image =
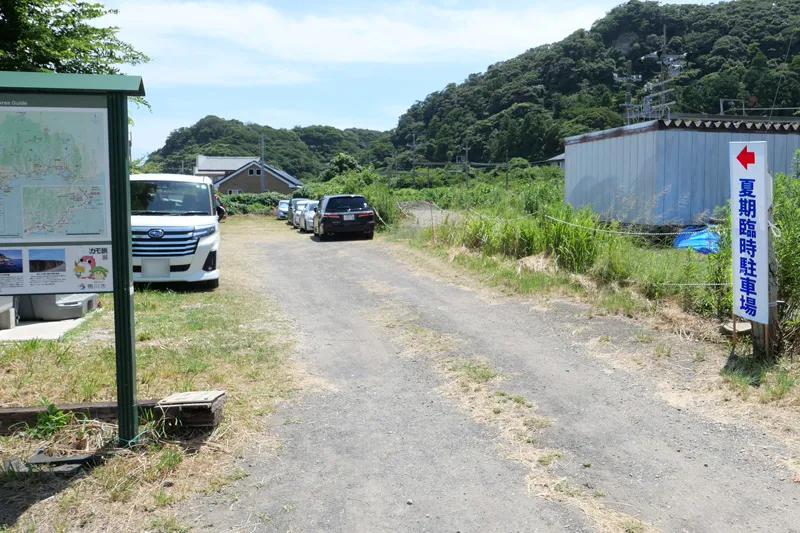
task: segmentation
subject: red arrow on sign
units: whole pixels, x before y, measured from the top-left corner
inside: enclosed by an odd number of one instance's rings
[[[755,164],[756,159],[755,156],[755,152],[749,151],[746,145],[737,157],[737,160],[743,165],[746,170],[748,169],[748,165]]]

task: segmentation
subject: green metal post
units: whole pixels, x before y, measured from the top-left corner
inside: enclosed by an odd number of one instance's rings
[[[117,386],[119,440],[121,445],[130,445],[136,436],[138,428],[138,412],[136,400],[136,372],[133,301],[133,289],[130,200],[128,146],[128,123],[127,98],[124,94],[113,93],[108,95],[108,119],[110,162],[111,225],[113,245],[112,251],[113,269]]]

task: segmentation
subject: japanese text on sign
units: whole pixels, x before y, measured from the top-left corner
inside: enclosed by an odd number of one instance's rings
[[[768,188],[772,184],[767,172],[766,142],[754,142],[752,143],[730,143],[732,228],[733,281],[734,313],[738,316],[760,323],[767,323],[769,314],[768,287],[768,241],[767,214]]]

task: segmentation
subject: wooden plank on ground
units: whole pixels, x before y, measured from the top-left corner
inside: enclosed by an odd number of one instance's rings
[[[164,420],[173,426],[196,428],[213,427],[221,421],[226,395],[224,391],[204,391],[193,393],[182,393],[160,400],[152,399],[138,400],[139,416],[151,420]],[[47,406],[36,406],[34,407],[22,407],[0,408],[0,435],[7,435],[36,425],[39,415],[47,411]],[[91,420],[114,421],[117,417],[117,402],[92,402],[86,403],[56,405],[56,409],[65,413],[73,413]]]

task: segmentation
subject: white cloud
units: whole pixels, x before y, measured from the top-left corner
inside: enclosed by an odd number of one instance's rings
[[[184,43],[188,41],[214,46],[221,43],[237,52],[224,54],[212,48],[210,52],[219,62],[245,51],[255,52],[261,62],[338,63],[412,63],[463,60],[464,56],[477,54],[498,58],[519,53],[533,46],[557,40],[579,27],[587,27],[609,7],[596,2],[585,5],[549,2],[524,8],[500,9],[496,7],[459,9],[414,3],[364,5],[361,13],[322,14],[286,12],[251,1],[194,1],[170,3],[157,0],[123,0],[118,6],[121,14],[112,21],[122,27],[122,37],[156,58],[177,52],[175,46],[164,46],[163,42]]]

